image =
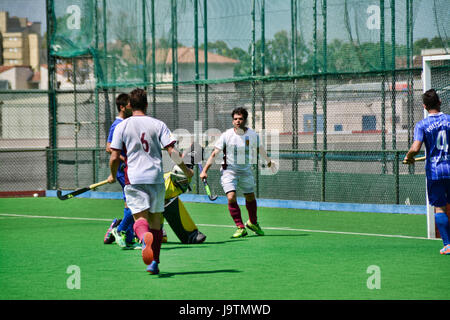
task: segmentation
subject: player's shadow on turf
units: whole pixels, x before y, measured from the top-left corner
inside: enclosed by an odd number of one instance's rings
[[[248,236],[248,238],[252,238],[267,237],[297,237],[306,236],[310,236],[310,234],[276,234],[265,234],[264,236],[252,235]]]
[[[245,240],[245,238],[242,238],[238,239],[233,239],[221,241],[206,241],[202,243],[194,244],[185,244],[178,242],[168,242],[164,244],[163,243],[162,249],[166,249],[168,250],[182,248],[193,248],[206,247],[207,245],[214,244],[218,244],[231,243],[240,241]],[[164,248],[164,245],[178,245],[175,247]]]
[[[243,272],[238,270],[232,269],[224,269],[222,270],[202,271],[198,271],[178,272],[162,272],[158,275],[160,279],[161,278],[169,278],[178,275],[186,275],[205,274],[224,273],[238,273]]]

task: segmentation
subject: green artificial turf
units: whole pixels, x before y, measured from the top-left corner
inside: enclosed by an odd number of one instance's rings
[[[334,212],[268,208],[259,208],[259,222],[267,234],[260,238],[249,231],[249,236],[241,239],[229,239],[235,230],[225,205],[184,203],[201,232],[208,236],[204,244],[182,245],[166,223],[169,242],[162,245],[160,275],[151,275],[146,272],[139,250],[123,251],[115,244],[103,245],[103,237],[112,219],[122,216],[123,201],[74,198],[65,202],[54,198],[14,198],[0,200],[0,300],[15,299],[96,299],[209,300],[248,299],[252,300],[313,299],[450,299],[450,293],[448,289],[450,256],[440,256],[441,241],[410,237],[426,237],[426,216],[418,215]],[[80,269],[80,289],[70,289],[74,274],[70,272],[70,265]],[[372,266],[379,269],[380,289],[370,289],[367,283],[372,284]],[[247,212],[242,205],[243,219],[247,220]],[[59,218],[88,218],[93,220],[63,219]],[[404,238],[389,235],[409,236]]]

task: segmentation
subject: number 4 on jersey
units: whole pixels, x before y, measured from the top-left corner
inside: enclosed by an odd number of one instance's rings
[[[439,132],[436,141],[436,148],[445,152],[448,152],[448,144],[447,139],[446,130],[442,130],[440,131]]]

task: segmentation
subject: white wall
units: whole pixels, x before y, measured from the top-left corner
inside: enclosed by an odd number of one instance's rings
[[[12,90],[16,90],[29,89],[30,87],[28,81],[31,77],[32,77],[33,73],[31,69],[26,67],[15,67],[1,73],[0,75],[0,79],[8,81]]]

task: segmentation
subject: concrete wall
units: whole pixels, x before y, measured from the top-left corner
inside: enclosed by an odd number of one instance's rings
[[[8,81],[12,90],[17,90],[30,89],[29,81],[32,77],[33,73],[31,69],[27,67],[14,67],[0,74],[0,79]]]

